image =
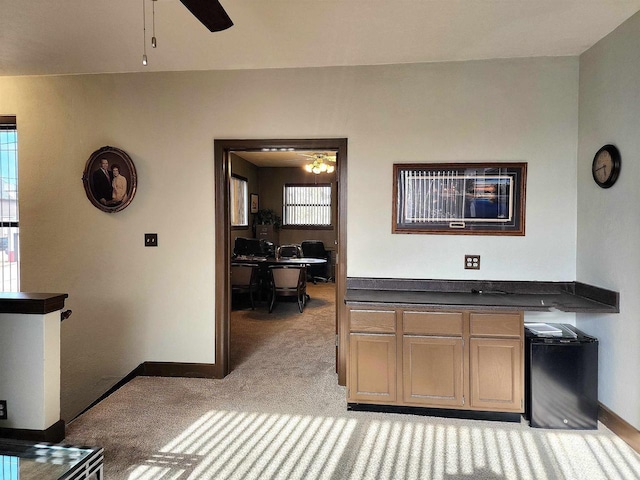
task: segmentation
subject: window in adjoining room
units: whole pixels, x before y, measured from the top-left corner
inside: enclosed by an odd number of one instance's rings
[[[283,226],[320,227],[331,227],[332,223],[331,219],[332,215],[332,188],[331,184],[285,184],[284,189],[283,216]]]
[[[230,218],[232,227],[248,227],[248,182],[246,178],[234,175],[232,175],[230,185]]]
[[[19,292],[19,234],[18,211],[18,173],[17,150],[17,128],[15,116],[0,116],[0,291],[7,292]]]

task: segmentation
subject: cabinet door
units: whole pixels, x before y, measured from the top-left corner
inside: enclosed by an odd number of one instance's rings
[[[349,401],[354,402],[364,401],[370,403],[380,403],[385,404],[396,403],[396,334],[371,334],[351,333],[350,337],[349,390]]]
[[[470,400],[470,407],[482,410],[512,411],[523,412],[522,399],[523,391],[522,342],[518,339],[501,339],[471,338],[470,343],[470,379],[471,383]]]
[[[403,341],[403,399],[405,403],[418,404],[422,406],[454,406],[459,407],[463,405],[463,345],[462,338],[458,338],[415,336],[404,336]]]

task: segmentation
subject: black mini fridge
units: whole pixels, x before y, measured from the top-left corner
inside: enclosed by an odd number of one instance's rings
[[[598,405],[597,393],[598,383],[598,340],[567,324],[552,324],[525,324],[525,416],[530,422],[531,427],[555,429],[597,429]]]

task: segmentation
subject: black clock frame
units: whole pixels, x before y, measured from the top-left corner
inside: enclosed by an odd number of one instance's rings
[[[602,188],[610,188],[617,180],[619,175],[621,164],[621,156],[617,146],[608,143],[599,149],[594,156],[592,163],[592,175],[596,184]],[[597,177],[595,172],[596,168],[596,162],[599,156],[603,151],[607,151],[612,159],[612,170],[610,175],[604,182],[600,182]]]

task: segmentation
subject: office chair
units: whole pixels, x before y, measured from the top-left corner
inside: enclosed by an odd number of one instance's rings
[[[231,264],[231,285],[232,295],[235,294],[248,293],[252,310],[255,309],[253,293],[259,291],[259,266],[256,264]]]
[[[276,253],[276,258],[297,258],[302,257],[302,251],[300,245],[290,244],[282,245],[277,248]]]
[[[329,265],[331,257],[331,252],[326,250],[322,241],[316,240],[306,240],[301,243],[302,257],[327,259],[327,263],[318,265],[310,265],[308,268],[308,272],[309,276],[315,285],[317,279],[327,282],[331,279],[328,273]]]
[[[307,299],[306,288],[306,266],[280,265],[269,266],[271,289],[271,299],[269,307],[269,313],[272,312],[277,296],[296,296],[299,310],[302,314]]]

